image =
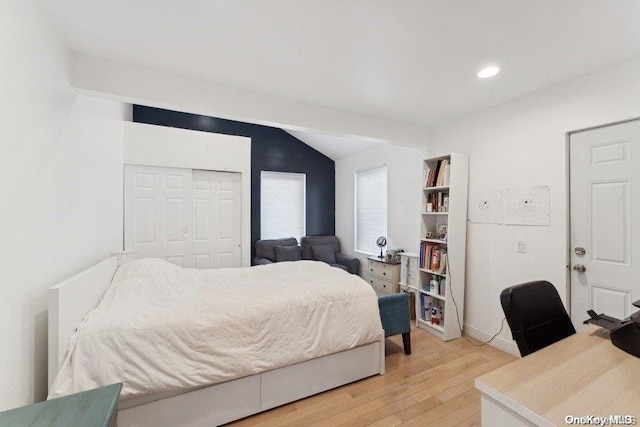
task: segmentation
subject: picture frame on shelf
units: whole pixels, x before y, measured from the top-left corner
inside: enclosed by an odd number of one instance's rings
[[[437,238],[444,241],[445,240],[447,239],[448,227],[448,225],[446,224],[438,224],[437,229]]]

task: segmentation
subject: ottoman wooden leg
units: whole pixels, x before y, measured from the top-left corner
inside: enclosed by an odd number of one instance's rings
[[[410,333],[403,333],[402,335],[404,351],[406,355],[410,355],[411,353],[411,346]]]

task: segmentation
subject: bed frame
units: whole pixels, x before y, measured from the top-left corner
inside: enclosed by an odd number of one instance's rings
[[[218,425],[245,417],[364,378],[385,372],[384,347],[383,339],[359,347],[292,365],[206,387],[175,393],[167,393],[131,399],[121,403],[117,423],[122,427],[169,426],[194,427]],[[49,289],[49,387],[53,382],[64,359],[68,341],[78,325],[90,310],[96,306],[111,281],[119,263],[117,257],[112,257],[76,275]]]

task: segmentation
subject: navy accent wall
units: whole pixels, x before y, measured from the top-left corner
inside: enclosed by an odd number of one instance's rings
[[[251,138],[251,247],[252,259],[255,254],[255,242],[260,239],[260,171],[269,171],[306,173],[306,235],[335,235],[335,162],[281,129],[229,120],[143,106],[133,105],[133,121],[142,123],[247,137]]]

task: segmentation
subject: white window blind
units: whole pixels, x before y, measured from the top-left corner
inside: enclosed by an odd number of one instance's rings
[[[378,237],[387,235],[387,170],[386,165],[378,168],[356,172],[355,177],[355,250],[361,252],[371,254],[375,254],[380,250],[375,243]]]
[[[261,199],[260,203],[261,239],[275,239],[289,237],[294,237],[298,239],[305,235],[306,227],[305,209],[306,197],[306,174],[261,171]]]

